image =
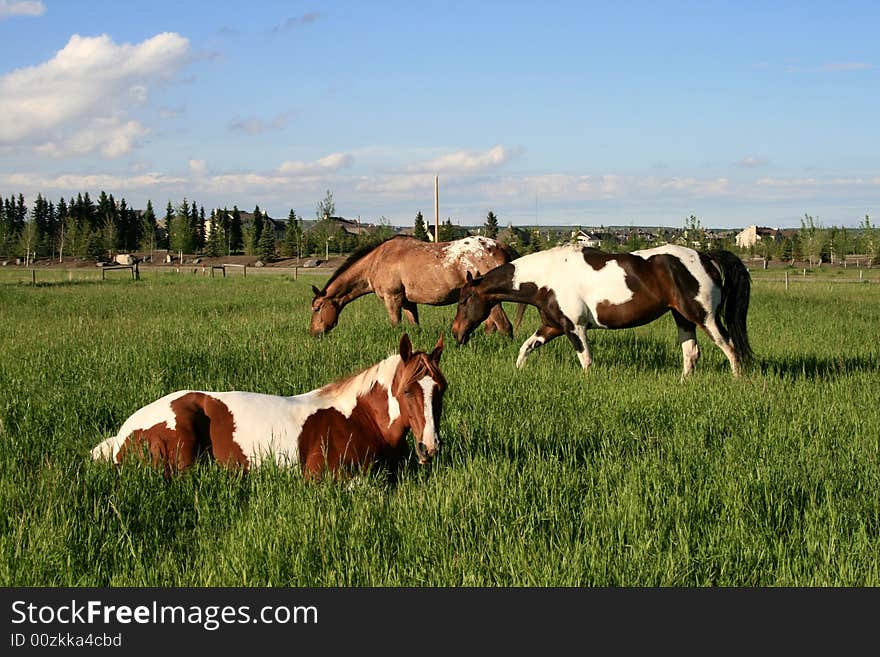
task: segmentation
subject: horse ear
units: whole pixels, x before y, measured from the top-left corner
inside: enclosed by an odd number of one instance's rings
[[[412,344],[410,339],[407,333],[404,333],[400,341],[399,349],[399,353],[401,357],[404,362],[408,361],[411,357],[412,353]]]
[[[430,355],[430,359],[436,364],[438,364],[443,350],[443,343],[444,341],[443,334],[441,331],[438,341]]]
[[[473,284],[474,279],[470,271],[466,271],[466,280],[468,284]]]
[[[314,285],[312,285],[312,290],[314,294],[315,297],[317,297],[321,294],[319,289]]]

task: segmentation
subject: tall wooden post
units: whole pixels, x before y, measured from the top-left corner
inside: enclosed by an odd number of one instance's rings
[[[434,197],[435,221],[434,231],[435,243],[439,243],[439,183],[438,181],[439,177],[435,174]]]

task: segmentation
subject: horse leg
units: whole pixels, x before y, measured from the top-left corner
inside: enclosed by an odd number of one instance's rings
[[[672,313],[678,328],[678,341],[682,348],[683,362],[683,369],[680,380],[682,382],[690,375],[700,355],[700,351],[696,338],[696,324],[687,319],[677,311],[673,310]]]
[[[503,308],[501,302],[492,308],[488,317],[484,324],[485,333],[488,334],[497,331],[507,337],[513,337],[513,331],[512,326]]]
[[[516,364],[516,368],[522,368],[528,355],[537,348],[564,333],[560,328],[544,324],[537,331],[524,342],[520,349]]]
[[[577,356],[583,370],[586,372],[592,364],[592,358],[586,333],[586,327],[577,323],[571,332],[566,333],[566,334],[577,353]]]
[[[398,325],[401,319],[401,312],[403,301],[401,296],[390,294],[383,298],[384,303],[388,314],[391,325],[395,327]]]
[[[402,308],[403,316],[411,323],[415,325],[419,325],[418,311],[417,304],[405,299],[402,302]]]
[[[701,327],[710,337],[713,341],[723,352],[729,361],[732,371],[734,377],[738,377],[741,371],[739,361],[733,348],[729,340],[722,332],[715,318],[714,313],[708,314],[704,323]]]

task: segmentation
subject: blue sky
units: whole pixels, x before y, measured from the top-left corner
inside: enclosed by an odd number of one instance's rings
[[[203,206],[259,207],[280,218],[292,210],[309,219],[328,188],[341,216],[410,226],[417,211],[433,221],[433,176],[440,176],[440,219],[475,226],[492,209],[502,224],[657,225],[680,227],[694,213],[706,227],[798,226],[806,212],[825,225],[856,226],[868,213],[876,224],[880,201],[880,60],[878,3],[556,2],[288,2],[0,0],[0,195],[42,193],[53,200],[82,191],[112,193],[135,207],[179,202],[185,196]]]

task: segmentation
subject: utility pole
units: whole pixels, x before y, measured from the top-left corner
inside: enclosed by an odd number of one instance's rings
[[[435,221],[435,237],[434,242],[439,244],[439,177],[435,174],[434,197]]]

